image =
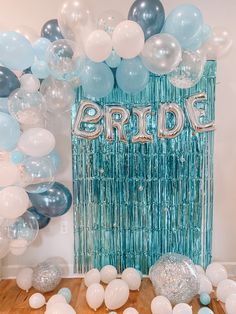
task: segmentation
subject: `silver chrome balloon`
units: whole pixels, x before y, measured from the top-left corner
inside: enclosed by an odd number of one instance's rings
[[[147,133],[146,126],[146,120],[147,116],[151,114],[151,107],[149,106],[147,107],[137,107],[133,109],[133,113],[137,116],[138,120],[138,132],[134,137],[133,135],[132,142],[135,143],[143,143],[152,142],[153,140],[153,135]]]

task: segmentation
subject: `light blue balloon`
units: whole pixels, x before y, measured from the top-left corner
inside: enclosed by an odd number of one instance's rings
[[[52,163],[53,165],[54,170],[54,174],[56,174],[56,173],[59,169],[60,168],[61,160],[59,153],[55,150],[53,150],[50,154],[46,156]]]
[[[135,94],[144,90],[147,85],[149,81],[149,72],[145,67],[139,57],[137,57],[133,59],[124,59],[121,63],[117,70],[116,75],[117,84],[124,92],[129,93]]]
[[[68,288],[62,288],[58,291],[58,295],[59,294],[65,297],[66,300],[68,304],[71,302],[72,296],[71,290]]]
[[[33,64],[34,60],[34,52],[31,44],[22,34],[15,32],[5,32],[0,34],[0,60],[2,64],[9,68],[13,70],[24,70],[28,68]]]
[[[198,314],[214,314],[214,313],[211,309],[207,307],[205,307],[201,308],[198,312]]]
[[[18,123],[13,117],[8,114],[1,112],[0,113],[0,150],[7,151],[12,151],[16,146],[20,136],[20,127]]]
[[[47,63],[44,61],[36,59],[34,63],[31,68],[31,70],[32,74],[36,76],[39,79],[46,79],[50,74],[50,72]]]
[[[33,45],[33,47],[35,55],[39,60],[46,61],[46,58],[47,50],[51,43],[47,38],[39,38]]]
[[[1,96],[0,101],[0,112],[9,113],[8,108],[8,98],[2,98]]]
[[[121,61],[121,57],[113,50],[112,52],[105,62],[106,62],[107,65],[111,68],[116,68],[120,65]]]
[[[212,30],[209,25],[204,25],[197,34],[190,39],[189,40],[185,45],[185,49],[192,51],[194,51],[200,48],[204,43],[205,42],[210,38],[212,31]]]
[[[82,66],[81,77],[81,83],[85,94],[89,97],[100,98],[108,96],[111,92],[113,88],[114,84],[114,77],[112,72],[110,68],[104,63],[96,63],[89,60],[85,60]]]
[[[12,151],[10,155],[11,161],[11,162],[15,164],[19,164],[23,162],[26,157],[26,155],[20,151],[19,150],[16,150]]]
[[[187,49],[190,40],[199,33],[203,26],[203,17],[201,12],[195,5],[185,5],[180,5],[175,8],[169,15],[166,20],[165,24],[162,31],[164,33],[168,33],[174,36],[179,42],[183,48]]]
[[[211,298],[209,294],[205,293],[201,293],[200,296],[200,302],[201,304],[206,306],[210,304],[211,300]]]

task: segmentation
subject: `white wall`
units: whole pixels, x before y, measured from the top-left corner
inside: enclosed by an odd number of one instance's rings
[[[218,65],[216,110],[217,114],[217,124],[215,152],[215,192],[213,256],[215,260],[236,264],[236,185],[235,181],[236,173],[236,141],[234,137],[236,130],[236,48],[234,44],[233,50],[226,58],[220,61]],[[45,230],[41,231],[38,239],[25,255],[17,258],[10,255],[3,262],[3,269],[5,276],[13,276],[20,265],[33,265],[51,256],[62,256],[70,266],[69,275],[73,274],[73,231],[72,210],[67,215],[54,220]],[[0,0],[0,28],[12,29],[20,25],[27,25],[38,31],[46,20],[57,17],[57,12],[62,0],[20,0]],[[215,26],[225,26],[232,34],[236,43],[236,22],[235,18],[236,6],[235,0],[207,0],[189,0],[201,9],[208,24]],[[59,148],[65,156],[63,163],[63,170],[58,179],[71,187],[72,176],[71,172],[69,116],[64,118],[61,122],[52,120],[50,124],[56,129]],[[118,10],[126,15],[132,1],[128,0],[90,0],[97,15],[109,8]],[[179,4],[189,2],[178,0],[162,0],[167,12]],[[61,233],[61,224],[66,224],[69,230],[65,235]]]

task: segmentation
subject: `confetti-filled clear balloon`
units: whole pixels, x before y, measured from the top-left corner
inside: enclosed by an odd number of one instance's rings
[[[172,85],[176,86],[175,87],[183,89],[190,88],[197,84],[201,78],[203,74],[205,62],[205,58],[202,54],[195,52],[184,51],[182,55],[182,60],[176,69],[172,72],[168,74],[168,78]]]
[[[34,126],[38,125],[42,120],[42,116],[46,113],[46,105],[45,100],[41,93],[37,91],[33,92],[29,92],[22,88],[20,88],[11,94],[9,98],[8,106],[10,114],[16,119],[19,123],[27,125]]]
[[[116,26],[125,19],[125,18],[121,13],[114,10],[107,10],[100,15],[98,19],[97,24],[98,29],[104,30],[106,32],[111,35],[112,35],[113,32]]]
[[[194,296],[198,294],[199,286],[199,280],[197,272],[195,267],[193,263],[190,259],[185,256],[179,254],[173,253],[169,253],[164,255],[151,267],[150,272],[150,278],[154,287],[156,294],[164,296],[174,305],[180,303],[189,303]]]
[[[61,280],[62,272],[59,266],[46,262],[44,262],[40,264],[34,269],[32,283],[34,288],[39,291],[43,293],[45,293],[54,290],[59,284]]]
[[[68,82],[64,81],[57,80],[52,77],[48,78],[42,82],[41,86],[40,91],[43,95],[46,101],[48,111],[55,113],[62,113],[70,110],[73,103],[75,99],[75,92],[71,85]]]

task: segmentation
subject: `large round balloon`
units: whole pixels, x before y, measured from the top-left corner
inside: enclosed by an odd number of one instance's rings
[[[128,18],[130,20],[137,22],[142,28],[146,39],[156,34],[160,33],[165,21],[165,13],[164,8],[162,4],[159,0],[136,0],[131,7],[129,11]]]
[[[11,93],[13,91],[20,87],[20,83],[17,77],[12,71],[5,67],[1,66],[0,67],[0,97],[8,97]]]
[[[116,76],[117,83],[118,85],[124,92],[129,93],[137,93],[143,90],[147,86],[149,79],[149,72],[145,67],[139,57],[135,57],[137,58],[131,59],[123,60],[117,69]]]
[[[87,96],[98,98],[106,97],[112,91],[114,84],[114,77],[112,72],[110,68],[104,63],[96,63],[89,60],[86,60],[84,63],[81,74],[81,81],[83,88],[84,91]]]
[[[178,40],[182,47],[187,49],[189,41],[199,32],[203,25],[203,17],[201,12],[196,6],[189,4],[184,4],[178,6],[171,12],[167,18],[164,26],[162,32],[170,34],[174,36]]]
[[[4,33],[0,33],[0,59],[1,63],[13,70],[24,70],[28,68],[33,64],[34,60],[34,52],[31,43],[22,35],[16,32],[6,32]]]
[[[28,211],[34,215],[38,222],[39,228],[40,229],[42,229],[46,227],[49,223],[51,219],[50,218],[45,216],[41,214],[33,207],[29,208]]]
[[[48,65],[46,61],[40,60],[36,58],[33,65],[32,64],[31,70],[32,74],[39,79],[45,79],[50,75],[50,71]]]
[[[33,43],[33,47],[35,55],[38,59],[44,61],[46,60],[47,50],[49,47],[51,43],[51,41],[49,39],[45,38],[39,38],[38,40]]]
[[[107,59],[110,55],[112,51],[112,44],[111,37],[103,30],[97,30],[93,32],[89,35],[89,36],[85,43],[85,51],[88,58],[95,62],[102,62]]]
[[[20,173],[18,168],[14,163],[7,161],[0,161],[0,188],[12,185],[17,184],[20,178]]]
[[[59,26],[58,21],[57,19],[53,19],[48,21],[43,25],[41,32],[41,36],[45,38],[46,38],[52,42],[56,41],[57,40],[63,39],[63,35],[62,34]]]
[[[107,11],[100,13],[102,14],[98,17],[97,24],[98,29],[104,30],[106,32],[111,36],[116,26],[125,19],[122,14],[116,11],[112,10],[107,10]]]
[[[53,217],[57,217],[63,215],[70,209],[72,202],[72,196],[68,188],[67,188],[62,184],[55,182],[53,186],[47,191],[43,193],[37,194],[30,194],[29,197],[31,201],[33,206],[36,208],[39,213],[51,218]]]
[[[20,136],[20,127],[17,121],[12,117],[8,114],[1,112],[0,113],[0,150],[6,151],[10,151],[14,149],[16,146]]]

